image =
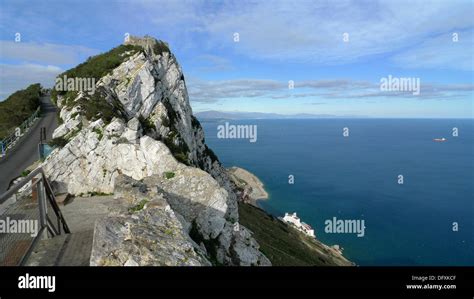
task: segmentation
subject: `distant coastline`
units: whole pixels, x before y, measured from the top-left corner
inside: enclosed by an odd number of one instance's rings
[[[225,111],[219,111],[212,110],[208,111],[204,111],[198,112],[194,114],[198,119],[203,120],[233,120],[256,119],[317,119],[340,118],[367,118],[370,116],[362,115],[343,115],[321,114],[314,114],[304,113],[290,114],[286,115],[286,114],[273,113],[251,112]]]

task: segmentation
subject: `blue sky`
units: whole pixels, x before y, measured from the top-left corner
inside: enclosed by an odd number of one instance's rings
[[[474,33],[474,1],[341,1],[178,1],[10,1],[0,0],[0,98],[3,99],[16,90],[35,82],[51,87],[57,74],[85,60],[88,56],[107,51],[123,42],[124,34],[149,35],[167,41],[182,66],[194,112],[208,110],[270,112],[289,114],[299,113],[330,114],[341,116],[473,118]],[[390,75],[397,77],[420,78],[421,94],[415,97],[411,92],[381,92],[380,80]],[[21,42],[15,42],[15,33],[21,33]],[[294,81],[295,89],[288,89],[289,80]],[[239,42],[234,41],[234,33],[239,33]],[[459,38],[453,41],[454,33]]]

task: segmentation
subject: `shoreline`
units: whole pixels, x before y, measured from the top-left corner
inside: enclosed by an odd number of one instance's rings
[[[270,197],[264,185],[257,176],[247,170],[234,166],[226,169],[231,179],[236,185],[240,192],[241,201],[264,211],[264,209],[257,205],[257,201],[262,200],[266,200]],[[329,257],[335,257],[338,261],[339,259],[343,262],[339,266],[355,266],[356,264],[345,257],[343,253],[343,249],[338,245],[329,245],[324,243],[315,237],[312,241],[304,240],[309,237],[305,235],[301,232],[295,229],[295,232],[302,235],[301,242],[305,243],[309,242],[321,247]],[[278,220],[282,223],[288,224],[281,220]],[[306,244],[310,246],[312,245]]]

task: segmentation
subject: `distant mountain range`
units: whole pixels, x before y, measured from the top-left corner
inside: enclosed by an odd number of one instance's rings
[[[311,114],[303,113],[288,115],[273,113],[249,112],[226,112],[220,111],[210,110],[206,111],[198,112],[194,114],[198,119],[302,119],[325,118],[366,118],[366,116],[356,116],[350,115],[340,116],[328,114]]]

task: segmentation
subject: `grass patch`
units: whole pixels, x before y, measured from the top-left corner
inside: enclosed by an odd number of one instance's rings
[[[161,54],[165,52],[171,53],[169,48],[164,42],[158,41],[158,42],[154,44],[153,48],[153,52],[156,54]]]
[[[68,140],[66,138],[62,137],[56,137],[58,138],[54,138],[48,142],[48,145],[55,148],[61,148],[65,146],[68,142]]]
[[[22,177],[25,177],[29,175],[31,172],[31,170],[25,170],[23,171],[22,172],[20,176]]]
[[[105,53],[90,57],[83,63],[57,76],[62,79],[66,75],[68,79],[77,77],[80,78],[95,78],[95,83],[102,77],[108,74],[131,56],[143,50],[143,47],[132,45],[121,45]],[[55,103],[59,94],[65,97],[67,107],[72,105],[72,101],[77,95],[77,91],[57,91],[54,87],[51,92],[51,97]]]
[[[321,254],[321,251],[327,251],[323,247],[293,228],[283,223],[276,218],[262,210],[251,205],[239,202],[239,209],[240,223],[249,229],[254,233],[253,236],[260,245],[260,249],[271,262],[275,266],[326,266],[334,264],[328,256]]]
[[[101,139],[102,141],[103,135],[103,131],[100,129],[96,127],[96,129],[95,127],[92,131],[98,135],[99,142]]]
[[[170,179],[174,177],[175,177],[175,173],[173,172],[164,172],[164,176],[166,179]]]
[[[138,119],[143,130],[144,135],[149,134],[147,133],[152,133],[155,128],[155,127],[153,123],[150,119],[145,119],[141,114],[138,118]]]
[[[177,131],[173,131],[163,140],[166,146],[168,147],[172,154],[176,159],[178,161],[184,164],[189,166],[190,164],[188,158],[189,148],[179,135]]]
[[[142,210],[146,204],[147,203],[150,201],[146,199],[141,200],[137,205],[136,205],[130,208],[129,207],[129,211],[130,213],[134,213]]]
[[[164,116],[161,116],[161,124],[166,127],[169,127],[170,126],[170,122],[168,118]]]
[[[112,105],[108,103],[104,96],[102,96],[100,92],[96,91],[89,99],[82,99],[79,104],[84,115],[88,120],[94,121],[99,119],[103,120],[105,124],[109,124],[114,117],[120,117],[119,112]]]
[[[63,124],[64,122],[65,121],[61,118],[60,113],[61,110],[59,109],[57,109],[56,116],[58,124],[58,126]]]

